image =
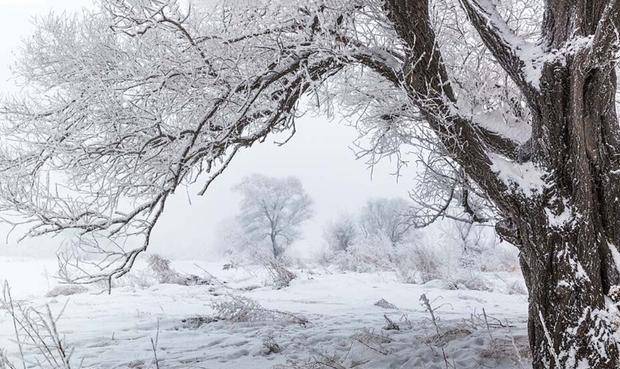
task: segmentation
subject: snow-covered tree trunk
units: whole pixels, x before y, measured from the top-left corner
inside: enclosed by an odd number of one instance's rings
[[[605,1],[590,1],[571,6],[564,1],[549,1],[550,5],[543,27],[544,42],[549,49],[563,49],[569,43],[592,42],[594,49],[576,47],[574,53],[558,61],[545,64],[540,77],[540,89],[529,98],[536,113],[528,155],[551,170],[552,190],[536,203],[525,201],[509,217],[515,225],[515,244],[520,247],[523,270],[530,293],[530,336],[535,368],[563,367],[619,368],[620,362],[608,307],[610,291],[620,284],[618,266],[614,262],[615,245],[620,243],[620,176],[618,125],[615,104],[616,82],[615,65],[610,58],[596,55],[612,45],[605,45],[600,25],[610,20],[604,18],[618,12],[617,5],[610,4],[605,15]]]
[[[608,295],[613,295],[613,287],[618,284],[618,275],[606,238],[605,228],[587,216],[559,228],[546,226],[547,216],[544,211],[537,214],[531,212],[519,222],[517,230],[522,268],[529,291],[529,332],[534,368],[618,368],[620,364],[614,332],[618,329],[614,325],[614,316],[607,305],[613,303]]]
[[[462,1],[463,6],[487,47],[521,90],[532,114],[532,136],[525,145],[511,150],[500,138],[477,131],[451,112],[445,101],[455,100],[430,22],[424,15],[428,12],[428,1],[413,2],[390,0],[387,7],[399,33],[412,47],[412,58],[406,79],[410,95],[456,160],[485,191],[498,207],[504,220],[498,226],[498,231],[520,249],[522,266],[529,292],[529,329],[534,368],[619,368],[620,362],[614,326],[613,290],[620,284],[618,266],[614,263],[615,245],[620,243],[620,167],[618,127],[615,104],[616,82],[614,55],[617,39],[619,1],[573,1],[549,0],[542,30],[542,50],[549,50],[541,56],[536,46],[523,43],[506,27],[493,4],[484,0]],[[527,176],[529,161],[546,171],[541,177],[545,183],[533,194],[527,190],[537,186]],[[516,169],[521,174],[506,183],[505,178]],[[504,155],[502,159],[488,152],[490,147]]]

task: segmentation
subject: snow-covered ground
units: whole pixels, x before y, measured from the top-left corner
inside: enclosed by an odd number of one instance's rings
[[[56,263],[52,260],[0,258],[0,280],[7,279],[15,299],[39,306],[47,303],[55,313],[67,304],[58,326],[68,344],[74,347],[73,360],[85,368],[155,368],[153,342],[160,368],[292,368],[492,368],[507,369],[528,367],[526,329],[527,295],[506,295],[500,287],[494,292],[444,289],[441,282],[433,281],[424,285],[401,284],[393,273],[337,273],[319,267],[312,271],[296,269],[297,277],[288,288],[277,290],[265,285],[265,274],[258,266],[223,270],[222,263],[200,263],[200,269],[191,262],[174,262],[172,267],[183,272],[204,275],[203,268],[219,280],[211,285],[187,286],[146,283],[146,272],[138,272],[121,287],[113,288],[111,296],[91,287],[88,292],[67,296],[43,297],[56,283],[52,276]],[[223,302],[240,297],[250,298],[265,309],[247,319],[209,321],[208,317],[215,315],[214,302]],[[12,323],[7,313],[0,313],[0,348],[5,347],[12,358],[17,359],[17,348],[12,339]],[[499,284],[517,280],[519,275],[486,273],[485,277]],[[423,294],[428,298],[437,318],[436,327],[420,298]],[[386,330],[386,317],[399,326],[399,330]],[[396,307],[374,305],[382,298]],[[300,325],[302,316],[309,322]]]

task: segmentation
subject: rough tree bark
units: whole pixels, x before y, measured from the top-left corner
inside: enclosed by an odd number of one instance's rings
[[[547,0],[540,45],[545,60],[526,60],[528,55],[502,20],[493,4],[487,0],[462,0],[462,5],[483,41],[523,94],[532,113],[532,136],[526,145],[516,147],[453,112],[449,105],[456,102],[428,14],[428,0],[387,0],[385,8],[399,35],[410,47],[410,58],[405,68],[405,88],[454,159],[461,165],[468,176],[478,183],[497,206],[504,220],[497,227],[499,233],[519,248],[522,267],[529,293],[529,331],[534,368],[620,368],[620,359],[609,304],[613,304],[614,293],[620,282],[619,267],[614,262],[615,245],[620,245],[620,145],[615,103],[616,84],[615,59],[618,26],[620,22],[620,1],[612,0],[575,1]],[[497,178],[488,155],[491,150],[517,162],[533,162],[546,172],[543,192],[531,196],[515,190]]]
[[[597,60],[594,54],[609,47],[610,40],[600,40],[601,26],[610,21],[609,16],[617,17],[617,4],[611,4],[605,15],[606,1],[590,1],[572,5],[557,0],[549,2],[543,29],[543,39],[548,49],[559,49],[576,36],[594,38],[593,49],[582,49],[563,60],[546,64],[542,72],[540,94],[531,103],[535,108],[532,147],[534,160],[543,164],[552,171],[552,188],[546,199],[511,217],[516,225],[524,273],[530,293],[530,342],[534,351],[535,367],[543,367],[550,358],[545,347],[549,345],[545,330],[549,330],[550,340],[558,357],[552,357],[558,367],[572,367],[583,361],[593,368],[620,368],[618,349],[610,335],[615,331],[606,317],[606,298],[612,288],[620,283],[618,272],[610,250],[620,243],[619,203],[620,193],[618,151],[620,147],[615,101],[616,85],[615,64],[611,53]],[[545,223],[545,210],[559,214],[566,211],[568,205],[575,214],[575,220],[558,228]]]

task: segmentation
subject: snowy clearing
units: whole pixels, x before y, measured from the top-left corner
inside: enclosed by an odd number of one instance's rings
[[[39,306],[48,303],[55,314],[67,305],[59,324],[59,329],[69,345],[74,347],[73,361],[85,368],[156,368],[153,349],[155,345],[159,368],[416,368],[524,368],[530,366],[526,334],[527,296],[502,294],[501,285],[519,280],[519,275],[507,273],[485,273],[484,277],[495,281],[498,292],[443,289],[445,282],[436,280],[423,285],[401,284],[393,273],[335,273],[317,267],[315,272],[296,270],[298,276],[288,288],[277,290],[265,285],[265,275],[259,266],[222,270],[222,263],[198,263],[215,278],[212,285],[188,286],[161,284],[139,287],[150,283],[143,272],[135,272],[124,287],[113,288],[111,296],[91,287],[88,292],[67,296],[41,297],[55,285],[55,280],[46,277],[44,270],[54,271],[54,261],[0,258],[0,278],[10,281],[15,299]],[[244,297],[253,300],[263,308],[237,319],[215,320],[214,302],[226,303]],[[12,322],[4,312],[0,317],[0,347],[6,347],[10,358],[17,358],[18,352],[12,337]],[[192,261],[174,262],[176,270],[205,275]],[[420,298],[425,294],[437,319],[436,326]],[[386,316],[398,329],[388,330]],[[307,323],[301,324],[299,319],[307,319]],[[35,276],[27,280],[24,275]]]

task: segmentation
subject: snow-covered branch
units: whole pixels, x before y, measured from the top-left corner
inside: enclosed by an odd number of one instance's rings
[[[239,151],[265,139],[272,133],[294,132],[296,118],[304,112],[298,107],[304,96],[311,95],[319,108],[328,111],[335,103],[355,121],[361,136],[371,141],[359,153],[371,165],[385,156],[398,155],[397,166],[404,165],[400,145],[412,145],[446,154],[467,170],[467,177],[480,186],[498,203],[511,206],[508,188],[491,168],[490,151],[514,160],[519,142],[502,127],[502,119],[487,119],[490,111],[499,111],[497,117],[520,118],[519,127],[527,129],[527,114],[523,114],[518,97],[507,83],[499,84],[487,96],[459,70],[457,79],[450,78],[450,72],[460,69],[458,58],[466,59],[472,55],[468,50],[452,50],[447,64],[435,37],[427,2],[390,1],[387,13],[382,0],[307,2],[270,1],[187,10],[174,0],[104,1],[101,12],[69,20],[53,16],[43,19],[28,42],[16,72],[27,82],[30,96],[5,102],[0,111],[6,123],[0,128],[5,143],[0,157],[1,191],[0,209],[11,213],[5,217],[30,236],[68,232],[114,239],[115,250],[89,275],[101,279],[126,273],[138,254],[148,247],[150,234],[169,196],[188,183],[203,182],[202,194]],[[484,112],[474,112],[462,107],[484,100]],[[476,55],[479,69],[488,66],[482,55]],[[458,16],[448,20],[458,26]]]
[[[148,247],[150,234],[170,195],[185,184],[206,180],[205,188],[221,173],[239,150],[266,139],[269,134],[293,130],[300,100],[307,94],[321,95],[327,79],[344,69],[361,66],[397,86],[402,79],[402,51],[387,38],[368,38],[361,28],[378,22],[366,8],[378,4],[360,2],[335,2],[329,6],[305,3],[270,2],[186,10],[174,0],[128,1],[102,1],[102,12],[88,14],[82,19],[65,19],[55,16],[41,19],[34,35],[26,44],[17,72],[29,85],[30,97],[5,101],[0,110],[5,124],[1,127],[5,144],[0,160],[2,198],[0,208],[5,211],[5,219],[32,236],[67,232],[113,239],[115,247],[87,274],[90,281],[121,276],[129,270],[137,255]],[[366,25],[356,26],[353,16],[368,17]]]
[[[592,43],[591,62],[595,68],[597,64],[599,64],[617,60],[617,54],[620,49],[620,0],[609,0],[604,10],[600,21],[596,29]]]
[[[542,68],[540,61],[544,54],[542,48],[528,42],[516,34],[507,24],[501,16],[492,0],[461,0],[462,5],[486,46],[493,54],[502,67],[526,95],[533,94],[540,88],[539,82]]]
[[[428,1],[414,2],[392,0],[388,2],[389,17],[393,20],[398,34],[409,43],[411,49],[405,69],[405,88],[450,157],[466,171],[472,180],[479,184],[489,196],[500,207],[511,208],[514,200],[506,183],[500,180],[496,173],[491,168],[490,152],[507,152],[513,157],[517,144],[510,139],[473,122],[458,106],[456,93],[452,86],[442,54],[437,44],[429,16]]]

